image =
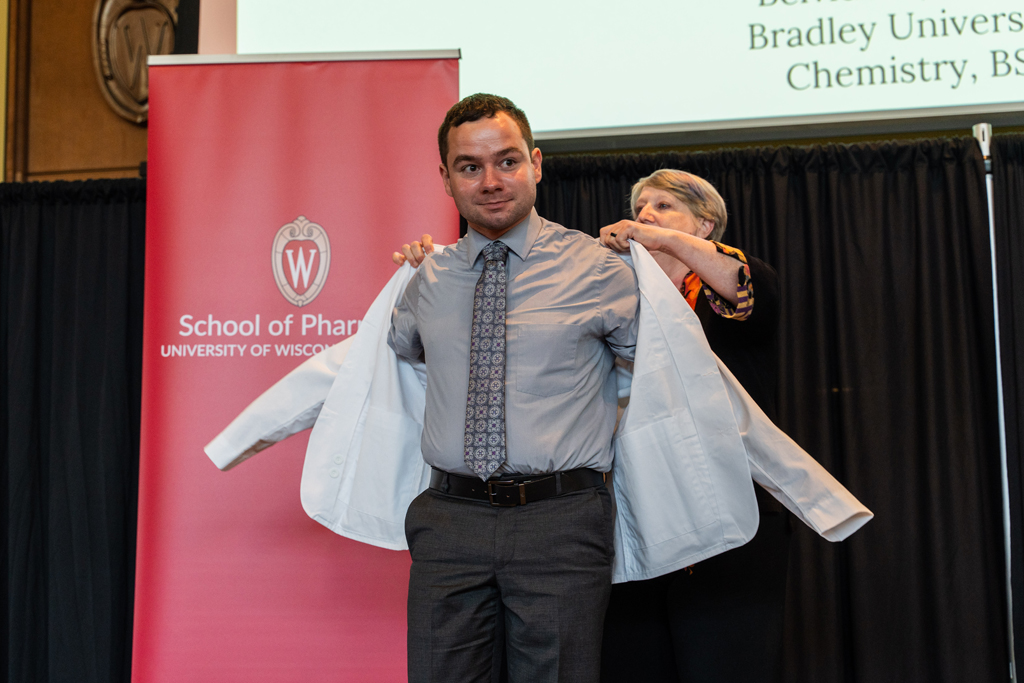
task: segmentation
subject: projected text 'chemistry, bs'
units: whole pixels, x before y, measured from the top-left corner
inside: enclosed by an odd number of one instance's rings
[[[805,92],[866,87],[968,88],[988,79],[1004,82],[1007,87],[1018,88],[1022,82],[1015,79],[1024,76],[1024,12],[1008,6],[1005,11],[978,13],[949,11],[931,4],[935,9],[894,13],[875,12],[879,8],[866,0],[756,0],[765,20],[748,24],[748,51],[753,52],[791,52],[794,58],[780,75],[780,84],[792,90]],[[854,2],[865,11],[863,18],[855,20],[824,15],[808,20],[787,21],[786,8],[811,5],[849,4]]]

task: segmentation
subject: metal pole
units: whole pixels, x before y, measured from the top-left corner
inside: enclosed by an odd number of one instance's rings
[[[1009,494],[1007,452],[1002,371],[1001,365],[1000,324],[999,316],[994,209],[994,195],[990,146],[992,127],[987,123],[981,123],[973,126],[972,131],[979,144],[985,161],[986,183],[988,203],[994,322],[995,331],[998,417],[999,423],[1001,478],[1003,510],[1008,637],[1010,676],[1010,681],[1016,681],[1013,622],[1013,610],[1011,576],[1011,543],[1010,530],[1011,524]]]

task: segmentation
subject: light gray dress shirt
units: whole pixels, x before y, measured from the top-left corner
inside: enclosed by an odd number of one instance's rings
[[[506,429],[507,461],[500,472],[530,474],[585,468],[608,471],[613,463],[612,438],[618,408],[613,357],[633,360],[638,326],[639,296],[634,271],[614,253],[589,236],[540,218],[535,211],[499,239],[509,247],[507,300]],[[490,241],[472,229],[453,247],[425,258],[394,310],[388,344],[401,357],[426,360],[427,380],[422,452],[427,464],[451,473],[473,476],[464,461],[465,415],[469,373],[469,350],[474,291],[483,268],[482,249]]]

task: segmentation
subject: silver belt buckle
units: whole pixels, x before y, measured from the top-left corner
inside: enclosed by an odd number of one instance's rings
[[[515,483],[517,482],[503,482],[499,480],[487,481],[487,489],[490,505],[497,507],[514,507],[518,505],[526,504],[525,487],[525,482]],[[495,502],[494,498],[496,485],[501,485],[507,487],[517,487],[519,490],[519,502],[505,503]]]

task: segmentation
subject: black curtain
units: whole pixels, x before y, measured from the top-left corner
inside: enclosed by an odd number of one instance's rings
[[[178,20],[175,29],[174,45],[173,54],[196,54],[198,50],[199,16],[199,0],[179,0],[176,11]]]
[[[798,523],[790,565],[785,644],[787,682],[841,683],[1005,681],[1008,673],[990,256],[983,162],[975,141],[966,138],[895,144],[735,150],[710,153],[548,157],[538,192],[538,211],[547,218],[590,233],[625,216],[630,184],[660,167],[682,168],[709,179],[725,197],[730,217],[724,240],[772,263],[780,272],[783,299],[778,404],[780,425],[876,513],[876,519],[844,544],[829,544]]]
[[[795,682],[1004,681],[1007,665],[991,293],[982,161],[971,139],[900,144],[766,149],[684,155],[547,158],[537,206],[545,217],[591,232],[623,216],[630,183],[659,167],[680,167],[710,178],[725,196],[731,217],[725,239],[773,263],[780,270],[785,300],[779,405],[780,424],[877,513],[876,519],[845,544],[833,545],[798,527],[791,564],[786,641],[787,680]],[[3,662],[10,681],[129,681],[140,385],[144,198],[142,181],[0,185],[0,341],[3,412],[5,567]],[[1020,140],[996,139],[996,146],[1015,143],[1017,170],[996,175],[1019,189],[1006,191],[1003,226],[1020,227]],[[1013,307],[1003,304],[1003,328]]]
[[[1024,135],[994,136],[992,143],[992,163],[994,194],[994,205],[1000,321],[1000,332],[1009,491],[1010,495],[1013,605],[1013,619],[1018,653],[1022,652],[1020,639],[1024,639],[1024,470],[1021,460],[1024,455],[1024,274],[1020,271],[1024,259]],[[1024,672],[1020,662],[1017,670]]]
[[[3,492],[6,585],[3,651],[7,680],[14,682],[107,683],[130,680],[130,670],[136,517],[141,355],[145,190],[141,180],[0,184],[0,377],[1,427],[4,445]]]

